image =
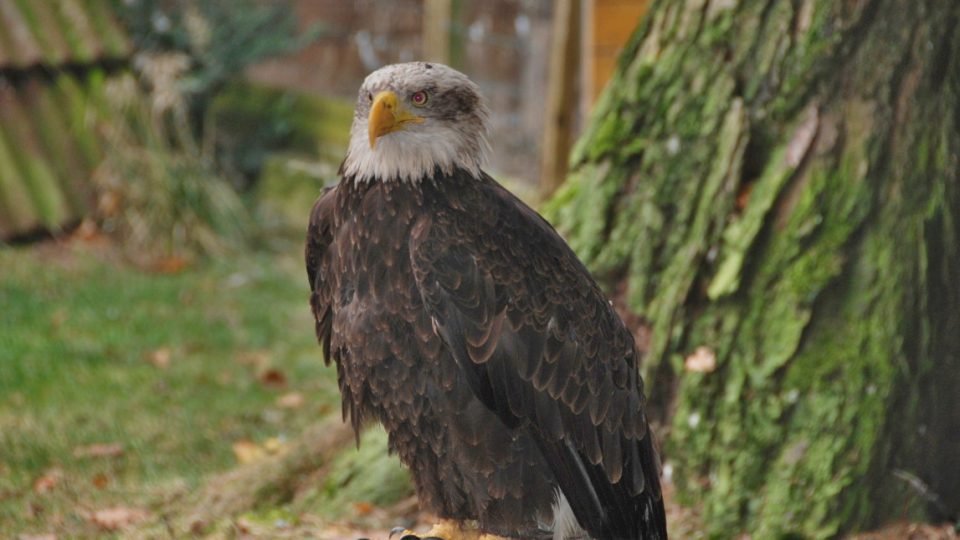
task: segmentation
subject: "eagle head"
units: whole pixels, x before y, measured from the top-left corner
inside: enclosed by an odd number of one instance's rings
[[[439,172],[447,176],[460,168],[477,177],[489,148],[486,139],[487,109],[480,95],[478,86],[462,73],[442,64],[423,62],[412,62],[386,66],[370,74],[360,88],[355,110],[348,152],[342,167],[344,177],[364,181],[418,181]]]

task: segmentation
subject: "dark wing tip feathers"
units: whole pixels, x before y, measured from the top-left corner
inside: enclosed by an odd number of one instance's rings
[[[335,204],[335,189],[329,187],[324,189],[312,207],[307,233],[304,256],[309,285],[311,289],[310,303],[315,319],[315,330],[317,338],[322,347],[325,364],[330,364],[330,337],[332,326],[330,299],[322,296],[323,288],[318,286],[318,282],[322,277],[319,271],[325,251],[332,241],[331,222]]]
[[[631,538],[666,539],[666,532],[658,466],[643,412],[643,402],[638,378],[630,377],[634,388],[617,388],[614,378],[625,384],[617,369],[637,369],[632,341],[615,332],[628,333],[581,264],[546,221],[490,180],[485,201],[487,207],[476,208],[476,200],[453,201],[451,205],[469,213],[498,212],[495,231],[460,230],[469,221],[455,216],[429,218],[441,221],[420,229],[426,233],[412,240],[412,256],[419,286],[439,332],[451,350],[478,398],[508,425],[528,425],[577,518],[590,534],[600,539]],[[591,294],[549,296],[551,291],[597,289]],[[614,332],[614,337],[590,329],[594,324]],[[602,320],[578,321],[585,314]],[[577,380],[580,388],[570,387]]]

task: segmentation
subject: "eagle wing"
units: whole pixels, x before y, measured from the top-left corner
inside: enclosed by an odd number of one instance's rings
[[[323,348],[324,361],[328,366],[331,358],[330,349],[332,323],[330,298],[325,297],[331,290],[320,281],[328,279],[320,270],[324,255],[333,238],[332,224],[335,205],[335,189],[327,187],[314,204],[310,217],[305,247],[305,261],[307,274],[311,291],[310,304],[315,318],[316,334]]]
[[[666,538],[657,460],[647,428],[642,387],[637,368],[637,353],[631,335],[579,260],[548,223],[495,182],[485,177],[480,188],[448,192],[450,211],[423,216],[412,230],[410,249],[415,279],[436,331],[451,352],[475,395],[507,425],[530,430],[579,522],[596,538]]]

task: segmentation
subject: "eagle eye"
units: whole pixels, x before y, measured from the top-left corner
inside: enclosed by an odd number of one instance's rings
[[[367,99],[369,103],[372,103],[373,101],[373,95],[371,92],[367,92]]]
[[[428,94],[424,91],[418,91],[411,95],[410,101],[416,106],[421,107],[425,105],[428,101]]]

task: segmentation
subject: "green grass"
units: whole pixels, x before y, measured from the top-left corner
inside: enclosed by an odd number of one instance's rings
[[[45,245],[38,248],[0,248],[0,537],[28,532],[93,533],[83,513],[111,506],[152,506],[161,498],[196,487],[204,475],[234,467],[233,442],[295,436],[305,425],[332,410],[338,400],[333,369],[324,367],[315,341],[298,245],[290,245],[286,255],[249,255],[224,257],[172,275],[151,274],[114,261],[111,252],[80,246]],[[125,451],[118,457],[75,457],[75,450],[96,443],[120,443]],[[264,386],[257,375],[268,366],[281,371],[288,380],[285,388]],[[36,493],[34,482],[52,469],[62,470],[63,478],[47,493]],[[274,405],[279,396],[292,390],[304,394],[305,405],[293,411]],[[160,368],[149,360],[157,349],[170,349],[170,365]]]

